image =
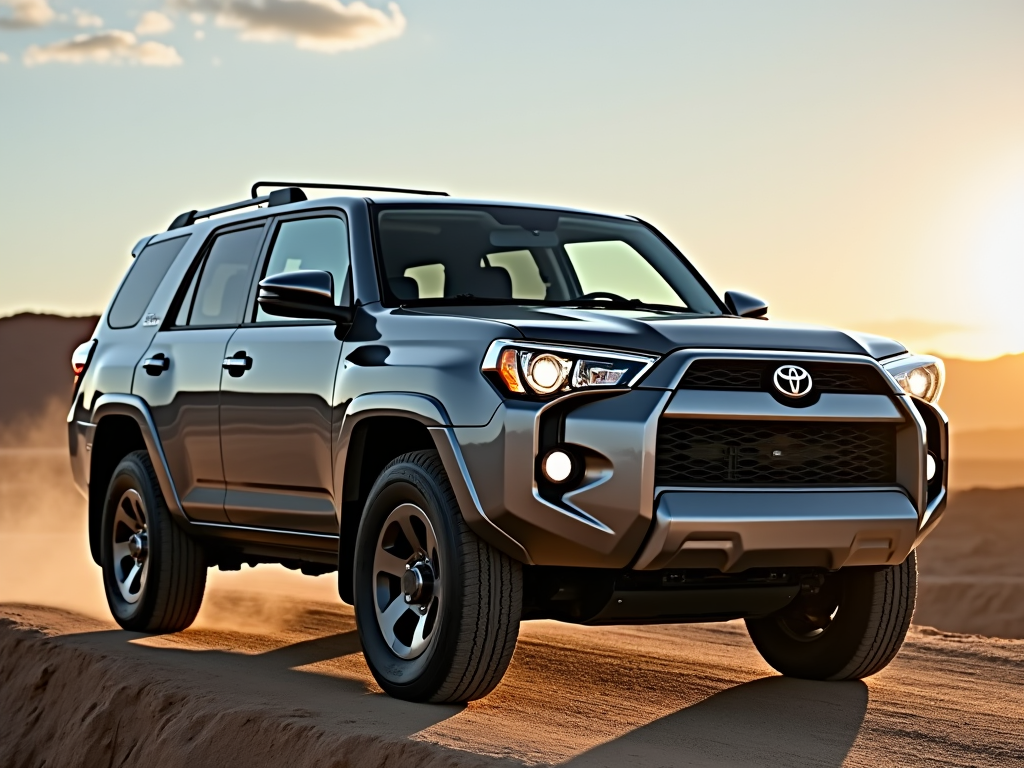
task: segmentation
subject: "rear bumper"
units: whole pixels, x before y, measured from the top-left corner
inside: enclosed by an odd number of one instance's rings
[[[903,490],[813,491],[714,491],[702,490],[665,492],[659,497],[651,533],[635,564],[637,570],[654,570],[666,568],[712,568],[727,572],[738,572],[754,567],[818,567],[835,569],[848,565],[881,565],[902,563],[911,550],[918,532],[919,516]]]

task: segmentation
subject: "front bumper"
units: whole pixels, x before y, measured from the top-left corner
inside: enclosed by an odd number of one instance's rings
[[[726,572],[739,572],[752,567],[800,566],[836,569],[848,565],[900,564],[911,551],[918,532],[918,515],[906,494],[898,490],[878,491],[758,491],[667,491],[659,497],[652,532],[633,567],[640,570],[671,568],[711,568]]]
[[[814,405],[798,408],[782,405],[766,392],[676,389],[685,369],[695,360],[713,357],[790,362],[812,361],[879,366],[869,358],[841,355],[746,352],[731,350],[688,350],[663,360],[645,385],[629,391],[564,397],[553,402],[506,401],[485,428],[453,428],[484,516],[522,546],[534,564],[618,569],[713,568],[732,573],[753,567],[820,567],[833,569],[848,565],[884,565],[900,563],[936,523],[946,502],[947,424],[940,410],[906,397],[894,383],[890,394],[823,394]],[[655,486],[658,424],[663,419],[761,420],[767,423],[798,422],[888,423],[896,429],[896,480],[891,486],[837,487]],[[585,475],[566,492],[545,483],[537,469],[538,457],[555,444],[567,445],[586,461]],[[939,475],[929,483],[925,467],[929,449],[938,461]]]

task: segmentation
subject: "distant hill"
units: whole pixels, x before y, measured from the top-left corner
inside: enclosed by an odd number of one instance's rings
[[[73,377],[70,360],[76,346],[90,337],[97,323],[98,317],[66,317],[54,315],[24,313],[0,319],[0,429],[19,423],[27,423],[41,414],[54,402],[60,402],[66,407],[70,405]]]
[[[941,397],[941,406],[949,416],[952,427],[956,432],[998,429],[1024,429],[1024,354],[1016,354],[985,361],[973,361],[954,359],[945,359],[947,377],[946,386]]]

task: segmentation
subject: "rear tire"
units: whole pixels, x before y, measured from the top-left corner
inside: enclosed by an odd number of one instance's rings
[[[784,675],[815,680],[854,680],[873,675],[889,664],[901,648],[910,625],[916,603],[917,585],[916,551],[912,551],[903,564],[879,568],[853,567],[828,575],[817,594],[802,594],[789,606],[767,617],[746,620],[748,631],[755,646],[767,663]]]
[[[356,618],[365,658],[377,683],[392,697],[419,702],[464,702],[484,697],[500,682],[510,662],[516,643],[522,609],[522,565],[484,542],[465,523],[437,452],[419,451],[398,457],[381,472],[370,493],[357,533],[353,579]]]
[[[163,498],[150,458],[144,450],[126,455],[115,469],[107,491],[101,527],[101,562],[106,597],[113,617],[123,629],[152,633],[181,631],[192,624],[201,606],[206,583],[207,567],[204,549],[175,524]]]

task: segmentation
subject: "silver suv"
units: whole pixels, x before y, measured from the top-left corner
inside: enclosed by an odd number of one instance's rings
[[[769,322],[765,303],[735,291],[719,297],[667,238],[639,219],[560,208],[452,199],[441,193],[272,182],[255,185],[250,200],[178,216],[167,231],[140,240],[133,263],[93,336],[75,352],[76,387],[68,424],[74,478],[88,498],[90,542],[114,617],[124,628],[152,632],[177,631],[191,624],[201,605],[207,569],[275,562],[314,575],[337,571],[340,598],[354,606],[366,662],[386,693],[414,701],[461,702],[484,696],[497,685],[511,661],[521,620],[544,618],[589,625],[743,620],[766,662],[787,675],[836,681],[872,675],[890,662],[902,644],[916,603],[916,548],[940,518],[946,501],[947,420],[936,404],[943,384],[943,364],[880,337]],[[339,189],[338,197],[308,200],[303,188]]]

